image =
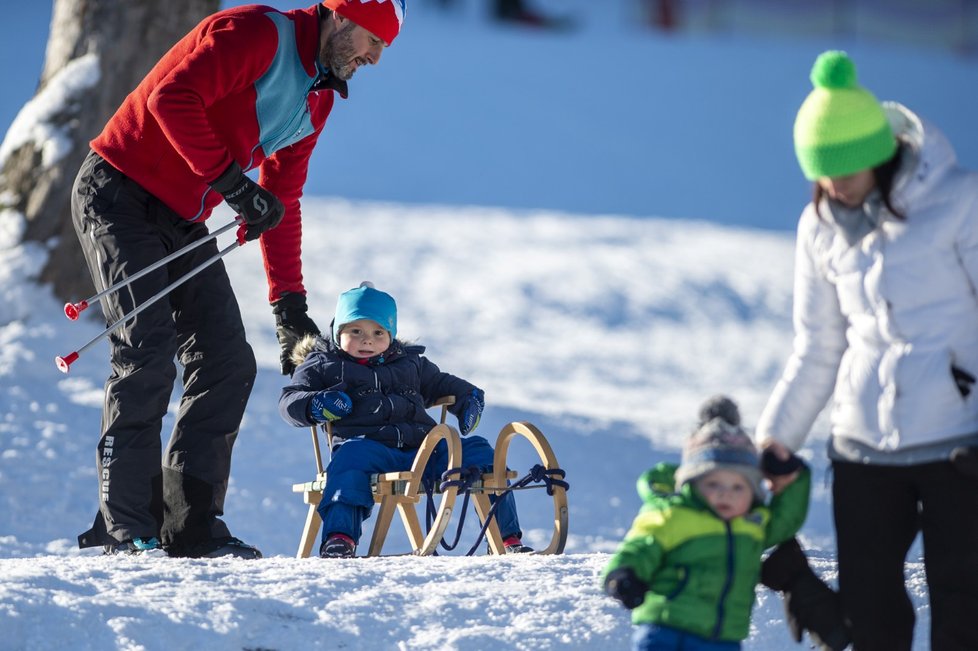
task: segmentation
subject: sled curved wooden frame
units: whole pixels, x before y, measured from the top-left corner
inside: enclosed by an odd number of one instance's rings
[[[433,524],[427,536],[422,533],[416,506],[425,494],[421,484],[422,475],[436,445],[444,438],[448,447],[448,468],[458,468],[461,464],[461,441],[457,431],[446,424],[447,408],[455,402],[453,396],[439,398],[431,407],[442,406],[440,423],[433,428],[422,442],[410,471],[383,473],[371,476],[371,486],[375,503],[379,505],[369,546],[367,556],[380,556],[395,510],[399,513],[415,555],[429,555],[434,553],[450,522],[458,490],[457,485],[438,492],[440,499]],[[507,470],[506,459],[510,443],[515,436],[520,435],[529,440],[547,469],[559,468],[552,450],[544,435],[530,423],[516,422],[504,426],[499,435],[494,454],[494,472],[485,474],[469,489],[476,511],[483,524],[491,508],[488,494],[505,492],[508,481],[516,477],[517,473]],[[316,481],[293,485],[293,492],[301,493],[309,506],[296,558],[305,558],[310,555],[322,522],[317,510],[326,481],[320,448],[317,427],[312,427],[312,436],[317,468]],[[561,554],[566,543],[568,510],[565,489],[556,485],[553,489],[554,517],[554,531],[549,547],[534,554]],[[490,554],[504,554],[506,549],[494,518],[485,532]],[[331,448],[332,428],[327,424],[327,443]]]
[[[540,430],[528,422],[511,422],[503,427],[498,436],[495,446],[492,481],[493,487],[506,487],[506,462],[510,443],[517,435],[527,439],[536,451],[544,467],[548,470],[559,469],[556,458],[549,443]],[[554,511],[554,529],[548,548],[532,552],[540,555],[561,554],[564,549],[568,533],[568,507],[565,487],[553,485],[552,492]],[[482,498],[488,507],[488,499],[484,493],[474,496],[477,500]],[[492,491],[499,493],[500,489]]]

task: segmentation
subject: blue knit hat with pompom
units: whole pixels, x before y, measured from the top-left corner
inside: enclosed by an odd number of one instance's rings
[[[390,295],[374,288],[373,283],[364,280],[359,287],[342,293],[338,298],[332,329],[333,340],[338,344],[340,331],[344,325],[362,319],[368,319],[377,323],[389,332],[392,340],[396,338],[397,330],[397,310],[395,301]]]

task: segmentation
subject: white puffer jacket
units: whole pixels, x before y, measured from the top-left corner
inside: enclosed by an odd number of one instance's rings
[[[833,437],[846,437],[883,452],[930,444],[978,432],[978,385],[966,399],[957,388],[951,373],[952,364],[978,377],[978,174],[961,169],[945,136],[898,103],[883,104],[895,133],[915,151],[916,166],[898,171],[892,195],[893,205],[907,217],[900,221],[883,208],[881,225],[851,247],[828,216],[821,220],[810,203],[803,212],[798,225],[793,312],[795,336],[793,353],[757,425],[757,440],[771,437],[795,451],[801,447],[818,414],[834,394],[831,422]]]

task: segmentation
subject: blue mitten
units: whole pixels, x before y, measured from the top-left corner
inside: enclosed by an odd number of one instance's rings
[[[471,393],[467,395],[462,399],[460,408],[458,412],[459,433],[463,436],[475,430],[479,423],[484,406],[484,392],[480,389],[473,389]]]
[[[310,402],[310,416],[314,421],[319,423],[338,420],[350,414],[353,406],[350,397],[345,393],[341,391],[323,391],[314,395]]]

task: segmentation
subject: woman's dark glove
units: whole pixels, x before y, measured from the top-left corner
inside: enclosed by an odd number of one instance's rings
[[[763,561],[761,572],[761,583],[774,590],[782,592],[788,626],[794,640],[800,643],[804,631],[808,630],[810,639],[820,651],[842,651],[850,642],[849,632],[844,619],[838,594],[827,585],[813,572],[796,538],[792,538],[779,546]]]
[[[762,452],[761,459],[761,469],[765,476],[780,476],[789,475],[799,470],[805,465],[801,458],[794,454],[790,454],[787,460],[781,460],[771,448],[767,448]]]

